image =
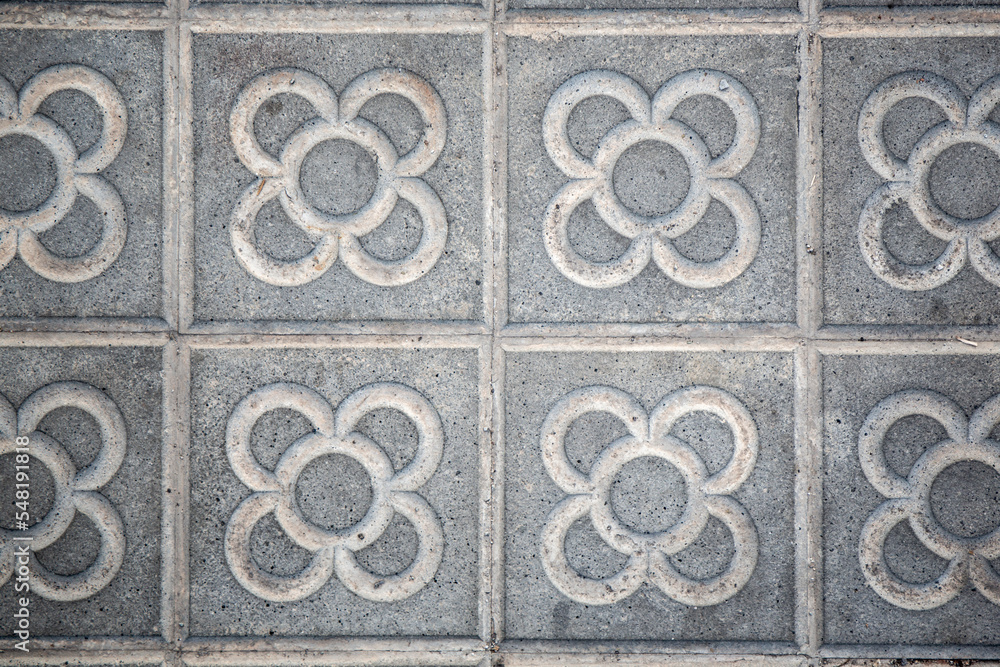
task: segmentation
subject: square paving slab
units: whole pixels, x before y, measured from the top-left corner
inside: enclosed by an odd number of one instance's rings
[[[1000,419],[997,376],[1000,359],[993,355],[969,357],[908,355],[904,356],[833,356],[824,358],[824,460],[823,555],[825,563],[824,637],[829,643],[916,644],[921,645],[994,644],[1000,630],[1000,620],[996,612],[1000,560],[996,545],[1000,523],[1000,476],[997,472],[996,426]]]
[[[792,360],[788,354],[731,354],[512,352],[506,358],[505,500],[506,628],[511,638],[790,641],[794,640],[794,540]]]
[[[6,122],[0,141],[0,208],[3,216],[0,255],[3,297],[0,301],[0,326],[35,327],[54,318],[63,318],[53,327],[68,328],[84,318],[101,318],[100,328],[111,326],[125,318],[167,325],[163,290],[166,218],[163,208],[163,71],[164,47],[162,31],[115,31],[1,30],[0,47],[4,55],[0,67],[0,101],[5,115],[20,107],[18,116]]]
[[[307,35],[195,35],[192,46],[194,170],[193,272],[193,320],[202,327],[223,323],[244,329],[257,320],[267,327],[286,320],[333,324],[348,321],[438,320],[484,322],[484,249],[482,39],[474,35]]]
[[[23,348],[1,347],[0,352],[0,421],[4,434],[14,432],[28,439],[28,462],[5,441],[0,470],[5,481],[0,502],[5,540],[2,558],[10,564],[22,544],[29,547],[28,567],[30,631],[38,637],[154,636],[162,633],[161,616],[161,460],[163,423],[162,350],[154,347],[113,347]],[[4,582],[0,590],[0,636],[12,638],[21,596],[21,556],[16,557],[17,571],[0,573]],[[14,480],[19,464],[27,465],[27,507],[19,507]],[[8,535],[32,538],[15,543]]]
[[[993,234],[976,232],[967,238],[961,230],[985,227],[971,221],[990,215],[1000,202],[1000,193],[991,185],[1000,175],[1000,163],[992,146],[997,110],[989,104],[1000,43],[997,39],[836,39],[824,43],[824,321],[831,324],[995,325],[1000,319],[998,301],[983,296],[994,293],[1000,280],[1000,263]],[[938,102],[948,104],[947,113]]]
[[[554,41],[512,37],[508,44],[508,306],[510,322],[789,322],[795,319],[794,195],[796,92],[795,40],[787,36],[745,37],[575,37]]]
[[[480,465],[480,362],[476,349],[394,350],[364,349],[302,350],[284,349],[196,350],[192,356],[192,416],[190,556],[192,634],[208,636],[337,635],[473,636],[478,633]]]

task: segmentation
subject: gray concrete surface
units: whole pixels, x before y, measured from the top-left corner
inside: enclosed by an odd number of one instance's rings
[[[842,3],[531,0],[445,3],[169,2],[0,2],[0,665],[519,667],[996,664],[1000,657],[1000,339],[996,331],[1000,282],[1000,14],[987,3]],[[19,519],[18,450],[29,439],[30,517]],[[30,610],[30,652],[18,650],[19,608]]]

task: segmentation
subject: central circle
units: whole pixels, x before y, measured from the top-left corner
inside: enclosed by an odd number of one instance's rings
[[[961,143],[944,150],[934,161],[929,172],[929,187],[934,202],[949,215],[964,219],[974,219],[989,214],[1000,204],[1000,159],[992,150],[979,144]]]
[[[946,468],[938,474],[931,487],[930,502],[934,516],[946,530],[959,537],[975,537],[989,533],[1000,526],[1000,475],[991,467],[977,461],[961,461]]]
[[[637,143],[625,150],[615,164],[612,175],[612,181],[615,193],[623,205],[635,214],[648,217],[664,215],[675,209],[684,199],[690,187],[690,174],[684,157],[671,145],[660,141],[646,140]]]
[[[640,533],[655,533],[664,531],[675,525],[682,515],[687,503],[686,483],[681,473],[667,461],[657,457],[643,456],[635,459],[624,465],[612,482],[610,497],[614,513],[622,523]]]
[[[365,467],[351,457],[339,454],[332,454],[319,457],[308,464],[300,473],[296,486],[296,501],[306,521],[327,530],[342,530],[354,525],[364,518],[372,501],[373,493],[370,477]]]
[[[311,149],[303,161],[300,173],[300,183],[307,199],[320,210],[333,215],[346,215],[356,211],[368,203],[375,191],[378,178],[378,167],[370,154],[355,142],[339,139],[333,139],[321,142]]]
[[[20,212],[34,209],[43,204],[55,188],[57,183],[57,172],[55,160],[47,147],[35,138],[21,134],[10,134],[0,138],[0,208],[12,212]]]

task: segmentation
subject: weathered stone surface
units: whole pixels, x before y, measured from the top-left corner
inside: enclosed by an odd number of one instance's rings
[[[796,87],[795,41],[787,37],[585,37],[546,41],[515,37],[508,42],[509,155],[509,317],[512,322],[783,322],[794,321],[794,196]],[[683,123],[618,140],[606,137],[609,131],[623,132],[630,117],[626,103],[638,114],[650,115],[650,97],[662,92],[663,100],[652,109]],[[652,216],[683,215],[685,234],[652,235]],[[631,241],[601,219],[621,212],[621,206],[636,216]],[[580,80],[568,80],[590,71],[586,100],[574,95]],[[672,268],[679,260],[664,253],[672,249],[697,264],[686,268]],[[704,162],[732,149],[726,161],[710,167]],[[588,182],[604,183],[591,197]],[[684,139],[685,125],[695,131],[695,139]],[[569,244],[559,241],[560,228],[567,230]],[[609,156],[586,166],[594,154]],[[624,258],[620,267],[602,264]],[[559,223],[568,208],[569,224]],[[728,249],[740,251],[730,259]]]
[[[357,348],[337,350],[196,350],[192,361],[191,554],[191,621],[193,632],[203,636],[340,635],[467,636],[476,634],[478,613],[479,393],[478,355],[475,350],[385,350]],[[256,466],[295,481],[290,490],[279,493],[272,490]],[[297,509],[300,520],[278,518],[286,502]],[[297,447],[299,463],[281,463]],[[342,533],[342,537],[314,537],[322,530]],[[252,495],[267,506],[255,515]],[[258,569],[287,583],[262,580]],[[319,576],[303,574],[312,564],[323,571]],[[240,526],[250,532],[240,539]]]
[[[29,105],[0,123],[0,243],[1,317],[26,319],[81,317],[124,318],[164,318],[163,282],[164,250],[163,171],[163,33],[159,31],[115,31],[2,30],[0,34],[2,57],[0,92],[5,117],[19,105]]]
[[[992,644],[998,631],[996,610],[997,553],[994,546],[1000,521],[1000,475],[995,438],[998,359],[994,356],[832,356],[824,359],[824,636],[828,643]],[[877,566],[880,554],[888,565]]]
[[[482,39],[471,35],[235,35],[196,35],[193,45],[195,178],[193,319],[198,323],[270,321],[435,320],[484,321],[482,281],[484,277]],[[317,216],[349,216],[342,223],[354,231],[338,241],[336,233],[303,233]],[[262,150],[278,157],[292,145],[299,158],[283,158],[279,167],[250,147],[238,155],[233,140],[249,147],[254,135]],[[283,175],[298,189],[288,209],[281,208]],[[332,120],[298,129],[326,110]],[[244,122],[233,124],[233,113],[243,113]],[[411,156],[392,166],[396,154]],[[257,84],[263,99],[251,97]],[[342,118],[334,118],[339,103]]]
[[[995,39],[942,38],[877,40],[837,39],[824,44],[824,286],[825,322],[832,324],[868,324],[991,325],[999,321],[996,300],[982,296],[995,292],[1000,275],[993,241],[984,223],[970,221],[991,213],[1000,201],[994,188],[986,186],[1000,176],[1000,164],[991,128],[1000,116],[988,104],[999,44]],[[861,131],[872,137],[867,157],[858,138]],[[931,100],[935,95],[955,106],[947,112]],[[894,194],[921,183],[927,184],[905,198]],[[887,87],[894,86],[902,98],[893,106]],[[874,139],[880,127],[884,133],[882,143]],[[972,120],[967,130],[959,131],[968,117]],[[918,210],[925,211],[922,224],[915,215]],[[904,161],[890,168],[893,159]]]
[[[29,568],[31,634],[35,637],[106,635],[131,637],[152,636],[161,633],[161,526],[162,370],[161,349],[146,347],[84,348],[4,348],[0,350],[0,425],[6,437],[13,417],[18,421],[17,434],[29,437],[28,531],[19,530],[15,493],[16,453],[6,440],[0,462],[3,484],[0,508],[4,540],[0,560],[20,544],[10,539],[15,536],[31,537],[30,550],[37,553]],[[16,572],[0,586],[0,637],[12,639],[19,592]]]
[[[793,531],[792,360],[785,354],[567,353],[510,353],[506,365],[508,398],[505,437],[506,618],[509,636],[517,638],[700,640],[793,640]],[[613,541],[651,539],[660,532],[665,558],[676,572],[648,566],[642,548]],[[720,574],[725,578],[718,587],[701,583]],[[698,517],[707,507],[712,516],[702,525]],[[609,490],[588,497],[590,485]],[[624,572],[625,581],[600,583]]]
[[[999,15],[984,1],[532,0],[45,2],[0,2],[0,665],[211,667],[652,667],[801,667],[805,665],[960,664],[1000,659],[1000,337],[1000,114]],[[33,537],[30,654],[15,648],[16,537]],[[19,530],[16,445],[25,434],[33,443],[30,529]]]

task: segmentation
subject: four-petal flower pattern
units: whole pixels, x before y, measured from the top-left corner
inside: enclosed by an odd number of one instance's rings
[[[19,211],[0,210],[0,269],[4,268],[19,252],[22,261],[37,274],[52,281],[70,283],[85,281],[101,274],[116,260],[125,243],[127,231],[125,208],[117,190],[98,173],[111,164],[121,150],[127,132],[127,113],[124,99],[109,79],[95,70],[82,65],[58,65],[44,69],[29,80],[18,95],[6,79],[0,77],[0,137],[22,135],[35,139],[51,152],[56,168],[56,186],[46,200],[34,209]],[[79,154],[71,138],[59,124],[39,112],[39,107],[51,95],[66,90],[79,91],[91,97],[101,113],[102,129],[99,139],[83,153]],[[96,244],[83,254],[73,257],[60,257],[49,251],[39,239],[39,235],[57,225],[69,212],[79,194],[92,201],[100,214],[102,233]]]
[[[440,417],[429,401],[413,389],[397,383],[381,383],[363,386],[342,401],[335,413],[327,400],[313,390],[297,384],[275,383],[255,390],[238,404],[229,420],[225,447],[234,473],[254,492],[237,507],[226,528],[225,555],[234,577],[252,594],[271,601],[299,601],[317,592],[335,574],[343,585],[359,596],[374,601],[397,601],[413,596],[433,578],[442,560],[444,535],[441,524],[430,504],[416,491],[432,477],[442,457],[444,435]],[[314,525],[303,517],[296,499],[296,486],[303,468],[316,459],[333,453],[353,458],[368,471],[374,496],[366,515],[354,525],[340,530],[328,530]],[[250,540],[254,525],[271,512],[287,536],[299,546],[313,553],[312,561],[300,574],[290,577],[275,576],[261,570],[252,557]],[[375,576],[359,565],[354,553],[378,541],[397,512],[414,524],[419,541],[416,557],[404,571],[391,576]],[[251,454],[251,431],[262,414],[279,409],[293,410],[305,416],[316,429],[290,444],[273,471],[263,468]],[[397,472],[380,446],[355,429],[365,415],[377,409],[396,409],[411,419],[418,433],[417,451],[411,462]]]
[[[354,79],[338,98],[327,83],[312,73],[298,69],[279,69],[259,75],[241,91],[230,117],[231,138],[240,161],[259,178],[244,191],[232,215],[231,240],[238,262],[259,280],[278,286],[304,285],[320,277],[341,255],[347,268],[364,281],[381,286],[396,286],[413,282],[431,270],[444,250],[447,237],[447,218],[440,198],[421,176],[434,165],[446,142],[446,113],[440,95],[425,81],[411,73],[394,69],[373,70]],[[368,202],[356,212],[340,215],[323,212],[308,202],[300,183],[301,166],[309,152],[323,141],[340,140],[356,143],[372,157],[379,173],[375,190]],[[302,124],[287,140],[279,157],[272,156],[261,148],[253,128],[257,110],[269,99],[280,94],[293,94],[308,100],[319,117]],[[255,244],[253,226],[261,208],[276,197],[291,221],[316,243],[312,251],[297,260],[279,261],[261,252]],[[413,149],[401,157],[390,139],[379,127],[358,115],[366,102],[382,94],[397,94],[409,100],[419,112],[426,128]],[[367,252],[359,240],[387,221],[400,197],[412,204],[419,213],[424,227],[421,240],[409,255],[399,260],[382,260]]]
[[[916,71],[898,74],[881,83],[866,100],[860,112],[858,134],[861,150],[872,169],[888,182],[879,187],[867,200],[860,216],[859,239],[862,255],[873,272],[888,284],[901,289],[915,291],[932,289],[948,283],[969,261],[982,277],[1000,287],[1000,259],[988,244],[1000,237],[1000,207],[977,219],[962,219],[945,212],[934,200],[930,191],[930,173],[935,160],[947,149],[960,144],[978,144],[1000,157],[1000,126],[987,118],[1000,101],[1000,76],[987,80],[969,99],[950,81],[934,73]],[[937,259],[920,265],[911,265],[901,261],[888,250],[883,239],[883,228],[888,210],[902,202],[906,203],[921,227],[935,237],[948,243]],[[886,146],[884,132],[885,117],[893,106],[906,98],[923,98],[935,104],[944,114],[945,120],[926,131],[915,144],[906,160],[898,158]]]
[[[555,194],[545,214],[544,243],[550,259],[562,274],[577,283],[594,289],[621,286],[635,278],[652,259],[673,281],[692,288],[718,287],[733,280],[747,269],[757,254],[761,235],[761,223],[755,202],[735,178],[751,160],[759,141],[760,121],[756,104],[750,92],[736,80],[715,70],[690,70],[668,80],[651,99],[639,84],[623,74],[601,70],[582,73],[567,80],[550,98],[543,119],[544,144],[553,162],[571,180]],[[685,158],[691,181],[686,197],[672,212],[651,219],[626,209],[614,192],[613,175],[615,165],[625,151],[643,141],[658,141],[674,147]],[[736,231],[734,243],[719,259],[698,263],[681,254],[672,241],[690,230],[704,217],[713,198],[726,206],[733,215]],[[671,116],[679,104],[696,95],[711,95],[729,106],[737,122],[731,145],[714,159],[705,142],[690,126]],[[605,95],[621,102],[632,117],[603,135],[592,157],[582,156],[573,146],[568,134],[569,117],[582,100]],[[568,232],[571,214],[587,199],[592,201],[603,222],[631,243],[620,257],[610,262],[592,262],[573,249]]]
[[[0,585],[6,582],[16,569],[15,548],[17,544],[29,544],[29,583],[31,591],[44,598],[64,602],[85,599],[105,588],[117,574],[124,560],[126,543],[122,520],[108,499],[97,490],[114,478],[124,460],[127,442],[126,425],[119,409],[107,395],[92,386],[78,382],[58,382],[38,389],[25,400],[17,411],[0,395],[0,455],[15,453],[17,436],[27,436],[29,444],[30,456],[44,464],[51,475],[55,490],[52,507],[42,519],[25,530],[0,530]],[[88,517],[100,535],[101,546],[95,561],[82,572],[68,576],[54,574],[41,565],[34,554],[60,540],[78,512]],[[99,426],[102,445],[95,459],[84,470],[77,470],[70,455],[60,443],[37,429],[42,420],[52,411],[68,407],[76,408],[89,414]]]
[[[945,468],[963,461],[978,461],[1000,473],[1000,444],[989,436],[1000,420],[1000,396],[994,396],[976,410],[970,419],[954,401],[938,393],[924,390],[911,390],[897,393],[881,401],[869,414],[861,429],[859,440],[860,464],[868,480],[887,500],[874,511],[864,526],[859,548],[861,567],[868,584],[883,598],[896,606],[913,610],[924,610],[939,607],[958,595],[969,579],[981,594],[995,604],[1000,604],[1000,578],[987,560],[1000,557],[1000,527],[984,535],[968,537],[954,535],[940,524],[931,507],[931,491],[934,480]],[[899,523],[907,520],[918,540],[937,556],[950,561],[944,573],[935,580],[925,583],[910,583],[897,577],[885,561],[884,544],[891,530]],[[887,465],[882,443],[895,422],[913,415],[931,417],[944,427],[948,438],[926,450],[913,465],[906,477],[900,476]]]
[[[753,472],[758,451],[757,430],[750,413],[734,396],[717,388],[698,386],[683,388],[665,396],[649,416],[637,400],[625,392],[610,387],[594,386],[571,391],[552,408],[543,425],[541,444],[544,466],[552,479],[569,496],[560,501],[548,516],[542,535],[542,566],[555,587],[573,601],[594,605],[612,604],[634,593],[647,580],[676,601],[693,606],[716,605],[736,595],[748,581],[757,563],[758,539],[754,523],[747,511],[731,496]],[[623,524],[614,513],[610,499],[611,486],[618,472],[629,462],[640,457],[661,458],[677,468],[684,477],[688,496],[684,512],[675,525],[658,533],[640,533]],[[711,515],[723,523],[732,534],[736,552],[726,571],[708,580],[693,580],[673,567],[668,557],[689,547],[703,531]],[[573,523],[588,515],[600,538],[613,549],[630,557],[622,571],[608,578],[594,579],[578,574],[568,562],[565,549],[566,535]],[[730,427],[734,437],[733,456],[723,469],[711,475],[701,457],[690,445],[669,433],[676,422],[692,412],[707,412],[718,416]],[[605,447],[587,474],[582,473],[567,458],[564,440],[571,424],[589,412],[606,412],[620,419],[630,433]]]

